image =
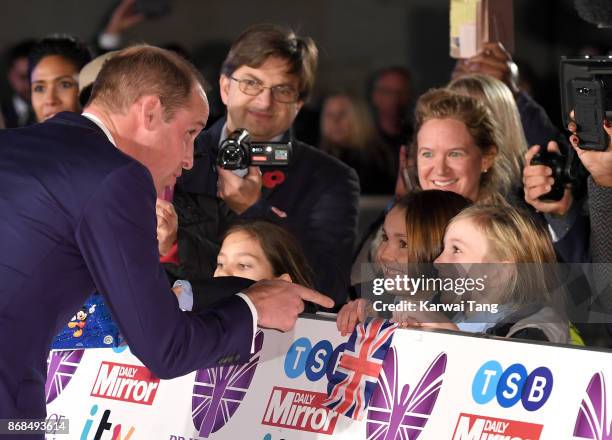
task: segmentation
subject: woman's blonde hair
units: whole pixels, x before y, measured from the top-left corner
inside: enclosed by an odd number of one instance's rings
[[[501,81],[488,75],[472,74],[473,75],[462,76],[452,81],[447,87],[448,89],[467,96],[471,96],[485,102],[491,112],[499,134],[498,155],[504,159],[499,162],[500,167],[505,165],[508,169],[503,172],[509,175],[513,187],[520,186],[522,177],[523,154],[527,151],[528,147],[520,117],[513,94],[507,86]]]
[[[507,170],[511,167],[506,166],[504,157],[498,154],[498,146],[500,142],[500,134],[489,109],[475,98],[463,95],[447,89],[431,89],[418,99],[415,112],[415,136],[410,151],[411,158],[417,163],[417,135],[424,123],[432,119],[453,119],[463,123],[474,140],[476,145],[483,155],[493,154],[495,158],[490,168],[485,172],[481,174],[477,203],[503,203],[504,198],[502,194],[508,193],[511,185],[511,178]]]
[[[527,214],[507,205],[474,205],[462,211],[452,219],[449,225],[464,219],[469,219],[478,230],[482,231],[488,242],[488,256],[492,260],[517,264],[507,288],[495,300],[505,304],[539,304],[550,303],[552,299],[551,293],[558,280],[553,277],[554,272],[552,263],[556,263],[556,256],[550,238],[544,227],[534,222]]]

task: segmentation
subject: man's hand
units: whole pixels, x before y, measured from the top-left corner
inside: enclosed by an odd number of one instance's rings
[[[500,42],[489,42],[484,44],[483,48],[480,53],[470,58],[462,60],[458,60],[452,73],[452,80],[464,75],[477,73],[491,76],[505,83],[515,96],[519,91],[518,82],[519,78],[517,65],[513,61],[510,55]]]
[[[359,299],[350,301],[341,308],[337,315],[336,321],[337,327],[342,336],[345,336],[353,332],[356,325],[360,322],[364,322],[366,317],[366,307],[368,306],[368,302],[364,299]]]
[[[258,326],[286,331],[291,330],[294,326],[298,316],[304,309],[304,301],[309,301],[325,308],[332,308],[334,304],[333,300],[317,292],[302,286],[280,280],[264,280],[256,283],[244,291],[256,308],[258,316]]]
[[[136,0],[122,0],[115,9],[103,33],[119,35],[125,31],[139,23],[145,19],[144,14],[136,12],[135,7]]]
[[[574,122],[570,122],[568,129],[573,133],[569,139],[580,160],[591,175],[596,184],[603,187],[612,187],[612,137],[611,139],[607,148],[605,151],[584,150],[578,147],[580,142],[579,137],[575,134],[577,130],[577,126]],[[612,123],[606,120],[602,125],[608,136],[612,136]]]
[[[261,195],[262,181],[261,173],[258,167],[249,167],[247,175],[243,178],[234,174],[232,171],[223,169],[218,166],[218,174],[217,197],[221,198],[234,212],[240,214],[256,203],[259,199]]]
[[[552,175],[552,169],[544,165],[530,165],[531,160],[540,149],[540,145],[533,145],[525,154],[525,166],[523,170],[523,180],[525,201],[536,209],[537,211],[559,215],[565,215],[573,203],[573,199],[570,188],[566,188],[563,196],[560,201],[542,201],[537,198],[548,193],[551,189],[554,182]],[[554,141],[550,141],[547,146],[547,151],[552,152],[559,152],[558,144]]]
[[[159,252],[162,257],[167,254],[177,240],[178,221],[178,217],[174,209],[173,205],[169,202],[158,198],[156,204],[157,228],[157,235]]]

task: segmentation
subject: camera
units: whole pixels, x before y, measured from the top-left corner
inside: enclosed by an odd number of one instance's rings
[[[217,165],[226,170],[236,170],[245,169],[251,166],[287,166],[291,158],[292,148],[291,142],[286,143],[278,142],[251,142],[249,132],[245,129],[238,129],[231,133],[219,146],[217,157]]]
[[[580,139],[580,148],[587,150],[596,150],[603,151],[607,149],[609,138],[602,126],[604,119],[612,119],[612,56],[584,56],[586,57],[574,58],[562,57],[560,65],[560,77],[562,108],[562,118],[566,126],[571,122],[570,113],[574,112],[574,121],[577,126],[577,134]]]
[[[554,181],[550,192],[539,197],[541,201],[557,201],[561,200],[564,194],[565,186],[570,185],[575,186],[582,182],[581,177],[585,171],[580,162],[575,156],[575,152],[569,147],[566,155],[559,153],[546,151],[546,145],[542,145],[540,150],[532,159],[530,165],[543,165],[551,168]]]
[[[595,150],[602,151],[607,149],[609,138],[602,126],[604,119],[612,120],[612,56],[587,56],[583,57],[562,57],[560,64],[560,83],[562,118],[566,128],[570,122],[575,122],[577,127],[576,133],[580,139],[580,148],[587,150]],[[571,184],[574,194],[579,193],[583,190],[588,173],[565,137],[558,139],[559,146],[565,153],[554,153],[546,151],[546,142],[541,142],[541,150],[532,158],[531,165],[544,165],[551,168],[554,183],[550,192],[538,198],[543,201],[559,201],[563,197],[565,187]],[[573,112],[573,118],[569,115]]]

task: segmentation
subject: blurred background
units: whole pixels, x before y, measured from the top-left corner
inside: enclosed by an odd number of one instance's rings
[[[314,0],[289,2],[278,0],[229,0],[214,2],[195,0],[172,0],[170,13],[162,18],[146,20],[125,32],[124,42],[145,42],[156,45],[175,43],[188,50],[208,81],[216,85],[219,67],[232,40],[250,24],[264,22],[289,25],[300,33],[314,38],[320,50],[320,61],[315,93],[309,105],[312,110],[317,107],[317,100],[328,91],[340,88],[363,94],[368,75],[379,67],[390,65],[403,65],[413,72],[414,97],[431,87],[447,83],[453,63],[449,56],[449,0]],[[528,82],[532,94],[547,110],[554,123],[560,124],[557,71],[559,56],[564,55],[607,53],[612,37],[612,29],[599,29],[581,19],[574,9],[572,0],[514,0],[516,51],[514,55],[524,81]],[[13,43],[26,38],[39,38],[55,32],[71,33],[86,41],[94,42],[118,1],[110,0],[25,0],[17,2],[4,2],[0,30],[0,48],[2,52]],[[6,78],[3,74],[0,86],[0,98],[5,98],[8,93]]]

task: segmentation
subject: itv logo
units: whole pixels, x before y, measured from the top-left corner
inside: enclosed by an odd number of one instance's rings
[[[111,440],[130,440],[130,439],[136,429],[132,426],[125,429],[122,436],[122,424],[114,424],[110,422],[111,410],[104,410],[100,419],[96,426],[93,437],[90,437],[90,433],[94,426],[94,422],[98,412],[98,405],[94,404],[91,409],[90,412],[91,419],[87,419],[81,433],[80,440],[101,440],[103,435],[108,431],[112,435]]]

